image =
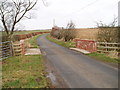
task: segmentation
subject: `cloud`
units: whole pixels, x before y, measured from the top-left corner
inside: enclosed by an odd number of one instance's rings
[[[35,8],[38,9],[32,12],[34,12],[36,17],[31,20],[25,20],[21,22],[25,25],[25,29],[45,29],[52,28],[53,24],[53,19],[55,19],[57,25],[62,27],[66,27],[67,23],[71,20],[75,23],[77,28],[84,28],[91,27],[95,27],[96,23],[95,22],[100,20],[106,23],[110,23],[113,20],[114,16],[118,16],[118,1],[120,0],[45,0],[47,1],[44,1],[48,3],[48,7],[45,7],[42,2],[41,0],[37,0],[39,1]]]

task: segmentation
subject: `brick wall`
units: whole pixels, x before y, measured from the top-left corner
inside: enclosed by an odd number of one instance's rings
[[[76,48],[78,48],[86,50],[90,52],[96,52],[97,50],[97,46],[96,41],[90,40],[84,40],[76,39]]]

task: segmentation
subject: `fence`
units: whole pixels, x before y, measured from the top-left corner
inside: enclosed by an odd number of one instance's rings
[[[10,41],[8,41],[0,42],[0,60],[6,59],[7,58],[13,55],[15,56],[24,55],[25,49],[24,51],[25,45],[23,38],[24,39],[31,38],[33,36],[45,33],[51,33],[49,32],[32,32],[34,33],[19,35],[15,35],[16,37],[14,38],[18,38],[18,43],[13,43]],[[12,49],[13,47],[13,51]]]
[[[14,56],[17,56],[24,55],[25,49],[24,50],[25,46],[24,43],[25,45],[24,40],[20,40],[19,42],[15,43],[13,43],[13,52]]]
[[[8,41],[4,42],[0,42],[0,60],[7,58],[11,56],[12,56],[12,49],[11,51],[12,47],[11,49],[12,46],[11,41]]]
[[[104,53],[110,55],[112,57],[118,57],[120,54],[120,43],[113,43],[101,42],[97,42],[97,52]]]
[[[24,40],[20,40],[20,42],[16,43],[12,43],[11,41],[1,42],[0,43],[0,60],[1,60],[5,59],[14,55],[15,56],[24,55]],[[13,54],[12,51],[12,47],[13,49]]]
[[[104,53],[110,56],[111,57],[116,57],[120,56],[120,43],[114,43],[102,42],[98,42],[90,40],[83,40],[77,39],[76,42],[76,48],[78,48],[86,50],[90,52],[95,52]]]

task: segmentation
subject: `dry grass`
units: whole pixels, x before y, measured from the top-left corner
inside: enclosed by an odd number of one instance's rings
[[[97,34],[99,29],[95,29],[97,28],[93,29],[95,28],[91,29],[77,29],[73,30],[76,32],[76,38],[84,39],[97,40]]]

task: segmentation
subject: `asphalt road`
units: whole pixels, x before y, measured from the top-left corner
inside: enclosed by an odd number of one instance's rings
[[[118,69],[116,69],[110,66],[99,61],[93,59],[87,56],[75,51],[70,50],[67,48],[65,48],[47,40],[45,37],[47,35],[41,35],[37,40],[38,44],[39,44],[42,51],[48,60],[53,64],[55,68],[59,73],[60,75],[64,80],[69,87],[70,88],[118,88]]]

